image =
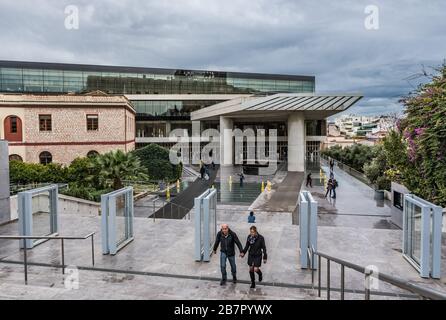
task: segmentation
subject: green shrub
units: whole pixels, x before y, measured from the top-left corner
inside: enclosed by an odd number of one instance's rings
[[[399,123],[398,130],[389,135],[385,147],[392,172],[397,172],[399,181],[415,194],[440,206],[446,206],[446,64],[443,64],[432,78],[430,82],[420,85],[416,91],[401,101],[406,106],[405,113],[406,117]]]
[[[359,144],[355,144],[348,147],[343,148],[340,146],[336,145],[328,149],[322,151],[323,155],[330,157],[347,165],[353,168],[358,171],[363,172],[363,168],[365,164],[371,162],[376,153],[376,146],[370,146]]]
[[[373,151],[373,157],[374,157],[372,161],[364,164],[364,170],[363,168],[364,173],[371,183],[374,184],[375,188],[379,190],[390,190],[390,185],[391,183],[386,174],[386,172],[389,168],[385,151],[383,145],[377,145]]]
[[[87,157],[79,157],[74,159],[70,165],[67,170],[67,182],[74,182],[78,185],[89,186],[101,187],[99,180],[99,169],[91,165],[93,158]]]
[[[115,150],[97,156],[91,159],[91,162],[87,165],[94,173],[86,178],[86,180],[94,185],[95,181],[99,180],[99,185],[104,186],[111,187],[115,190],[122,189],[124,180],[131,180],[136,181],[140,180],[144,181],[148,179],[147,170],[141,163],[140,159],[132,153],[125,153],[120,150]]]
[[[45,165],[33,163],[27,163],[19,161],[10,161],[10,179],[11,183],[27,184],[34,183],[59,183],[67,181],[67,168],[59,164],[52,164]]]
[[[151,180],[166,180],[173,181],[181,178],[182,172],[182,164],[175,165],[170,163],[169,156],[169,150],[160,146],[156,144],[149,144],[148,146],[132,151],[133,154],[137,156],[140,160],[142,165],[147,168],[150,181]]]
[[[101,200],[101,195],[113,191],[113,188],[97,189],[93,187],[89,187],[82,185],[78,185],[75,183],[70,183],[67,189],[60,189],[60,193],[70,196],[87,200],[91,201],[100,202]]]

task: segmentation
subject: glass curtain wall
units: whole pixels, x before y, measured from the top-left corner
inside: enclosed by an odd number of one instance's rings
[[[268,75],[264,75],[265,78],[254,79],[248,74],[242,77],[234,77],[225,72],[216,72],[173,70],[164,71],[172,74],[114,72],[83,71],[56,69],[46,69],[14,68],[0,67],[0,90],[6,92],[24,92],[47,93],[80,92],[99,90],[112,94],[216,94],[270,92],[314,92],[314,80],[296,80],[292,79],[286,80],[268,79]]]

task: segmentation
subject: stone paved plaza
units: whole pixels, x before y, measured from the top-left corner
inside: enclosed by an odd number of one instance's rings
[[[311,272],[301,269],[299,262],[299,226],[293,223],[293,212],[256,210],[256,225],[260,233],[265,236],[269,259],[262,267],[265,281],[254,290],[249,289],[246,259],[237,258],[238,276],[241,281],[235,285],[229,282],[224,288],[219,286],[220,271],[218,257],[212,256],[210,262],[195,262],[193,256],[194,233],[193,214],[191,220],[154,219],[135,217],[135,239],[115,256],[101,255],[100,217],[80,214],[60,214],[60,235],[82,236],[95,231],[95,267],[91,265],[90,241],[86,240],[65,241],[65,264],[80,267],[80,286],[78,290],[65,290],[61,270],[44,266],[30,266],[29,286],[23,285],[23,266],[15,263],[24,260],[16,241],[0,240],[0,258],[5,263],[0,263],[0,298],[9,299],[23,298],[88,299],[266,299],[316,299],[311,286]],[[318,250],[362,266],[373,265],[378,267],[379,271],[405,279],[426,284],[433,288],[446,291],[446,276],[440,280],[424,279],[401,256],[402,232],[390,223],[389,205],[374,201],[372,192],[349,176],[341,172],[336,172],[339,179],[338,197],[335,203],[324,198],[322,186],[310,189],[319,203]],[[218,223],[227,223],[239,236],[244,245],[249,229],[247,218],[250,206],[219,204],[217,213]],[[50,241],[31,249],[28,256],[30,262],[48,264],[60,264],[60,242]],[[362,275],[352,270],[346,270],[346,288],[356,290],[356,294],[351,293],[347,298],[362,299],[363,281]],[[395,298],[385,295],[402,293],[399,289],[380,283],[376,297],[382,299]],[[337,265],[331,264],[331,287],[337,290],[340,286],[340,271]],[[17,222],[0,227],[0,234],[17,234]],[[326,262],[322,262],[322,286],[326,286]],[[443,255],[442,270],[446,270],[446,260]],[[48,222],[43,217],[37,222],[44,225]],[[269,196],[265,193],[258,198]],[[339,293],[333,292],[333,298]]]

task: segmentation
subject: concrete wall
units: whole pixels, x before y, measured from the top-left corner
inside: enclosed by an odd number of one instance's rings
[[[294,112],[289,115],[288,120],[288,171],[299,172],[305,172],[305,121],[303,112]]]
[[[59,199],[58,204],[59,208],[59,212],[65,214],[82,214],[95,215],[99,215],[100,203],[90,201],[59,194]]]
[[[100,203],[93,202],[60,194],[59,195],[58,203],[59,213],[62,214],[78,214],[99,215]],[[47,211],[48,205],[48,198],[44,195],[40,195],[33,198],[33,204],[35,213],[39,210],[43,211]],[[17,195],[10,197],[10,204],[11,216],[10,220],[14,220],[18,219],[18,204]]]
[[[0,140],[0,223],[2,223],[10,220],[10,202],[9,198],[10,194],[9,177],[9,161],[8,142],[4,140]]]

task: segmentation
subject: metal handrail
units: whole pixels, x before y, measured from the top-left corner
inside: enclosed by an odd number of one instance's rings
[[[43,183],[30,183],[26,184],[14,183],[10,183],[9,188],[10,186],[10,195],[12,196],[17,194],[20,192],[38,188],[48,186],[52,184],[57,184],[59,189],[63,189],[68,187],[68,183],[58,183],[47,182]]]
[[[152,200],[153,208],[153,212],[152,217],[153,215],[153,221],[155,221],[155,215],[156,209],[155,211],[156,202],[159,201],[163,203],[163,208],[162,206],[163,212],[163,218],[164,216],[164,209],[167,204],[169,204],[172,206],[176,206],[178,211],[177,212],[179,213],[181,209],[187,212],[188,220],[190,220],[190,210],[192,210],[188,208],[172,202],[164,200],[159,197],[156,197],[156,198]],[[171,213],[172,215],[172,211],[171,209]],[[151,216],[147,217],[150,218],[150,217]]]
[[[92,263],[93,267],[95,264],[94,253],[95,255],[94,244],[94,236],[95,232],[92,232],[82,237],[72,236],[22,236],[10,235],[4,236],[0,236],[0,239],[13,240],[24,240],[31,239],[36,240],[40,239],[53,240],[61,240],[61,260],[62,274],[65,274],[65,255],[64,240],[85,240],[91,237],[91,252]],[[24,272],[25,284],[28,284],[28,269],[27,250],[28,250],[26,241],[23,241],[24,259]],[[0,262],[2,261],[0,258]]]
[[[314,248],[308,248],[307,252],[312,258],[308,261],[313,261],[315,255],[319,256],[318,267],[318,297],[321,297],[321,258],[325,258],[327,261],[327,300],[330,300],[330,263],[331,261],[341,265],[341,300],[344,300],[345,286],[345,268],[349,268],[361,273],[364,274],[366,283],[370,285],[370,277],[373,273],[373,270],[368,270],[364,267],[329,255],[321,252],[315,251]],[[422,298],[437,300],[446,300],[446,293],[441,292],[433,289],[427,288],[418,284],[393,276],[388,275],[380,272],[373,276],[378,279],[404,290],[412,292]],[[369,301],[371,293],[370,286],[366,284],[365,293],[365,299]],[[314,289],[314,270],[312,267],[312,285]]]
[[[342,162],[334,158],[329,157],[322,155],[319,157],[324,161],[328,162],[330,158],[331,159],[335,159],[337,167],[346,173],[354,177],[367,185],[371,187],[373,187],[373,185],[365,174]]]

